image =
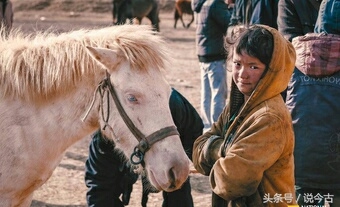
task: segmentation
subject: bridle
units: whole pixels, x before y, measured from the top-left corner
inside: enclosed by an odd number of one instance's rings
[[[169,136],[175,135],[179,135],[176,126],[171,126],[165,127],[154,132],[148,136],[145,136],[134,124],[125,111],[119,100],[114,88],[110,80],[110,74],[106,71],[106,77],[100,82],[95,91],[94,97],[90,106],[86,114],[83,119],[84,122],[89,112],[93,106],[95,99],[97,93],[99,93],[101,98],[100,101],[100,108],[102,114],[102,118],[105,123],[103,129],[104,131],[108,127],[114,135],[112,127],[108,124],[108,120],[110,115],[110,100],[109,95],[111,95],[118,110],[120,115],[131,132],[140,143],[134,148],[134,152],[131,154],[130,159],[131,163],[135,165],[141,164],[144,165],[144,156],[146,152],[150,149],[151,145]],[[107,106],[107,113],[105,117],[103,107],[103,99],[106,94]]]

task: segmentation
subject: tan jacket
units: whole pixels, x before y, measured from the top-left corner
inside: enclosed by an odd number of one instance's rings
[[[287,206],[287,204],[295,204],[293,151],[294,147],[294,137],[291,117],[280,94],[286,88],[293,71],[295,62],[295,52],[292,44],[281,36],[277,30],[264,26],[274,35],[274,46],[273,55],[267,73],[260,81],[250,97],[243,107],[237,106],[238,99],[243,96],[238,90],[234,82],[232,84],[230,100],[216,123],[212,126],[211,130],[199,137],[194,143],[193,156],[194,167],[201,173],[210,176],[210,183],[214,193],[226,200],[226,206],[249,206],[253,207],[262,206]],[[210,164],[203,155],[204,148],[210,135],[218,135],[224,137],[211,144],[209,151],[212,158],[217,156],[216,162]],[[235,110],[235,104],[240,110],[232,124],[223,131],[228,121]],[[227,138],[232,136],[232,141],[226,145]],[[271,198],[271,202],[266,199]]]

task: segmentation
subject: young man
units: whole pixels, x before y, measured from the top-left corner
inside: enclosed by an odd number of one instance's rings
[[[204,131],[210,129],[211,125],[215,122],[225,106],[227,95],[226,69],[225,65],[226,55],[223,45],[224,38],[230,21],[231,12],[224,0],[192,0],[192,8],[194,12],[196,20],[196,52],[198,56],[201,76],[201,108],[200,112],[204,125]]]

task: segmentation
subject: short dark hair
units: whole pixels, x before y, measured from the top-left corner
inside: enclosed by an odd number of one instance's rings
[[[253,25],[247,28],[239,28],[237,32],[233,34],[231,38],[225,38],[225,47],[228,51],[229,48],[229,58],[231,58],[234,49],[238,55],[244,52],[250,56],[254,57],[258,59],[268,67],[270,63],[272,56],[274,45],[274,39],[272,34],[265,28],[258,25]]]

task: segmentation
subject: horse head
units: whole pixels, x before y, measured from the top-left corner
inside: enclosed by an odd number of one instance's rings
[[[122,149],[130,159],[133,165],[143,166],[151,183],[158,190],[172,191],[178,189],[187,178],[189,171],[189,161],[184,151],[176,128],[172,119],[169,104],[169,99],[171,91],[171,87],[164,78],[162,71],[166,65],[164,57],[165,53],[161,50],[163,44],[159,36],[150,33],[146,38],[133,41],[127,37],[120,38],[115,45],[110,45],[106,48],[92,47],[88,46],[88,52],[106,71],[106,77],[99,86],[97,96],[101,96],[98,102],[101,113],[100,123],[103,135],[114,140],[117,147]],[[125,25],[119,27],[137,27]],[[133,34],[140,36],[140,31]]]

